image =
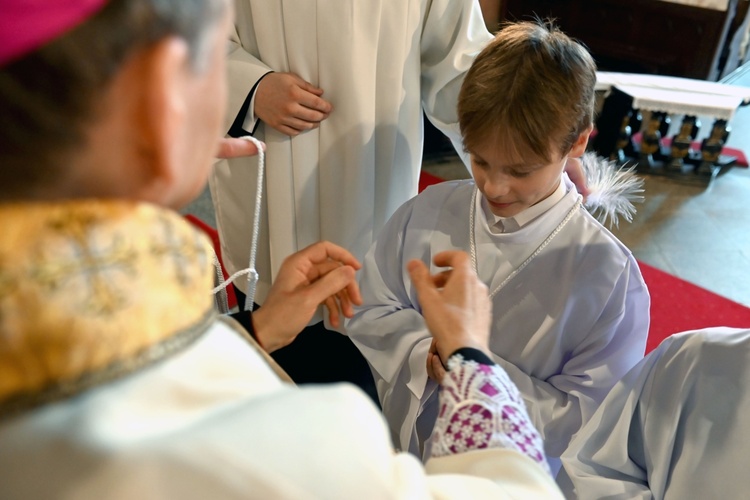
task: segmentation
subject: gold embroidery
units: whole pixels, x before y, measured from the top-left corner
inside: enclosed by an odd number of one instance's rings
[[[178,233],[175,229],[174,222],[163,217],[159,217],[158,223],[162,231],[162,237],[152,245],[151,250],[156,258],[165,259],[166,263],[171,267],[178,282],[184,286],[189,286],[194,278],[188,272],[196,267],[201,268],[205,267],[207,260],[204,243],[198,238],[199,234],[195,232],[187,235]]]
[[[176,214],[150,205],[124,202],[84,200],[57,204],[11,204],[0,206],[0,223],[5,231],[0,243],[0,401],[20,395],[34,395],[70,381],[91,380],[113,366],[133,366],[132,360],[182,332],[190,331],[203,323],[213,309],[212,289],[214,273],[210,258],[213,251],[207,238]]]
[[[70,293],[71,288],[80,290],[81,304],[78,313],[111,316],[115,311],[123,309],[128,299],[127,290],[117,286],[112,274],[117,272],[126,276],[137,272],[136,266],[137,252],[120,234],[110,235],[101,235],[96,232],[104,223],[100,216],[89,214],[79,215],[73,212],[66,212],[61,217],[50,220],[48,224],[50,232],[58,237],[53,248],[38,248],[28,278],[45,288],[51,293]]]

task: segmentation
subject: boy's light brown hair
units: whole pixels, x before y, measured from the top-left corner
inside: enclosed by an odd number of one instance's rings
[[[546,163],[552,161],[552,149],[556,144],[562,156],[567,154],[576,140],[593,122],[596,75],[596,66],[591,56],[583,46],[566,35],[549,21],[507,23],[476,58],[466,76],[459,95],[458,116],[465,149],[470,151],[481,143],[491,139],[509,155],[527,160],[542,160]]]

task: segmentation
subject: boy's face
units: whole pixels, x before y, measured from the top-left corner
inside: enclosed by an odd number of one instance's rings
[[[562,155],[553,148],[552,161],[548,163],[537,161],[527,161],[515,155],[509,155],[491,139],[478,142],[477,146],[469,150],[473,178],[479,190],[486,199],[491,210],[496,215],[502,217],[512,217],[550,196],[559,185],[568,155]]]

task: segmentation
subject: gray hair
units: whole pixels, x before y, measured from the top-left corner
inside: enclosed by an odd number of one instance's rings
[[[157,42],[168,36],[179,36],[189,44],[192,70],[201,72],[207,60],[207,36],[215,27],[220,15],[227,7],[227,2],[218,0],[111,0],[102,10],[72,31],[16,61],[0,69],[0,200],[22,198],[40,184],[50,185],[61,178],[66,161],[77,149],[84,147],[85,127],[96,121],[97,106],[108,85],[130,54]]]

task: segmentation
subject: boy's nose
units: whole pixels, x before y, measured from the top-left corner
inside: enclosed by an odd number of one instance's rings
[[[510,190],[510,186],[506,179],[502,176],[494,176],[494,177],[485,179],[483,191],[488,198],[493,199],[499,198],[507,194]]]

